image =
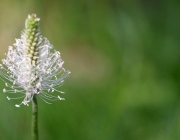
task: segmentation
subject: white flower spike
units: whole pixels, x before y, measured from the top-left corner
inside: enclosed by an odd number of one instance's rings
[[[0,72],[1,78],[5,83],[6,88],[3,89],[3,92],[12,93],[23,93],[24,96],[17,98],[11,98],[7,97],[8,100],[15,99],[24,98],[21,104],[14,106],[18,107],[22,104],[27,105],[33,98],[33,96],[37,94],[41,99],[48,103],[51,103],[48,101],[61,100],[65,100],[59,96],[53,96],[44,91],[53,92],[55,91],[61,93],[65,93],[55,89],[63,84],[65,78],[69,76],[70,71],[64,69],[62,66],[64,62],[62,60],[60,56],[60,52],[56,51],[57,50],[52,51],[53,46],[49,42],[46,38],[42,37],[40,29],[39,24],[40,19],[35,16],[37,15],[33,14],[28,16],[25,23],[25,30],[23,31],[20,39],[16,39],[16,44],[15,42],[14,47],[10,46],[7,54],[6,54],[6,59],[2,59],[3,65],[0,64]]]

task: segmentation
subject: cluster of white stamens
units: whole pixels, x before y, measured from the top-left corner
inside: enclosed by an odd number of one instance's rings
[[[69,76],[70,72],[64,69],[62,66],[64,62],[62,60],[60,56],[60,52],[56,51],[52,52],[51,50],[53,47],[46,38],[42,37],[40,32],[39,23],[40,19],[34,14],[28,16],[25,25],[25,29],[21,36],[21,39],[16,39],[16,43],[14,44],[14,48],[10,46],[8,51],[6,59],[2,59],[3,65],[0,64],[0,70],[1,68],[0,75],[2,76],[2,80],[4,81],[7,88],[3,88],[3,92],[14,93],[25,93],[24,96],[17,98],[11,98],[7,97],[8,100],[15,99],[24,98],[21,104],[15,106],[18,107],[22,104],[27,105],[32,100],[34,95],[38,94],[40,98],[44,100],[45,102],[50,103],[49,101],[60,100],[65,100],[59,96],[54,96],[45,92],[46,89],[49,92],[53,92],[55,91],[61,93],[65,93],[55,89],[63,84],[65,78]]]

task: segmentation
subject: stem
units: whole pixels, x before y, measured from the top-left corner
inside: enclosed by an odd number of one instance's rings
[[[38,106],[36,96],[35,94],[32,101],[32,140],[38,140]]]

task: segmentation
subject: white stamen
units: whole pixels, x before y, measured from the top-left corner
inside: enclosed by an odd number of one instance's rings
[[[21,106],[17,104],[14,106],[19,107]]]

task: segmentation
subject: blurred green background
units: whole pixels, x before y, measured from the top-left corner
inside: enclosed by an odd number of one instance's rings
[[[180,140],[180,44],[180,1],[158,0],[75,0],[16,0],[12,1],[6,0],[0,0],[0,59],[4,58],[9,46],[15,44],[15,38],[20,38],[21,31],[24,29],[24,22],[28,14],[35,13],[41,18],[41,28],[43,36],[47,37],[53,45],[55,49],[61,52],[61,57],[65,62],[64,67],[72,72],[70,77],[65,80],[65,84],[59,89],[67,93],[61,97],[67,98],[65,101],[57,101],[50,105],[38,98],[39,106],[39,134],[40,140]],[[13,100],[9,101],[5,98],[8,94],[1,92],[0,97],[0,140],[31,140],[31,106],[22,106],[17,109],[14,105],[20,103],[22,100]],[[4,83],[1,80],[0,85],[1,90],[5,87]]]

